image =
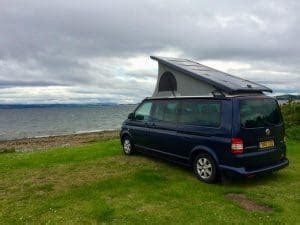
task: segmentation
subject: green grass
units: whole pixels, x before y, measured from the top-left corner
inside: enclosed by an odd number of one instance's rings
[[[235,181],[225,185],[218,184],[210,185],[198,181],[190,170],[170,163],[140,155],[127,157],[122,154],[119,140],[111,140],[92,143],[77,147],[69,147],[29,153],[14,153],[0,154],[0,224],[135,224],[256,224],[300,224],[300,142],[288,140],[288,156],[291,162],[289,167],[270,176],[240,181]],[[272,207],[274,212],[248,212],[229,200],[225,196],[228,192],[243,193],[255,201]]]

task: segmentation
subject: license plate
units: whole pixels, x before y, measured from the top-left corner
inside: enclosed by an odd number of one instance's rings
[[[259,148],[267,148],[274,147],[274,140],[267,140],[269,141],[265,141],[259,142]]]

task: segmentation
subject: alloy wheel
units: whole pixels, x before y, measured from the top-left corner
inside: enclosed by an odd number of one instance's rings
[[[123,147],[125,154],[131,154],[131,151],[132,147],[129,139],[125,139],[123,145]]]
[[[212,164],[207,158],[203,157],[199,158],[196,165],[196,169],[199,176],[201,178],[204,180],[206,180],[210,178],[212,174],[213,171]]]

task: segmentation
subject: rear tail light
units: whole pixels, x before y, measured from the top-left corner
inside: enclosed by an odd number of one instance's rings
[[[243,153],[244,149],[243,142],[243,140],[238,138],[232,138],[231,141],[231,152],[234,154],[239,154]]]

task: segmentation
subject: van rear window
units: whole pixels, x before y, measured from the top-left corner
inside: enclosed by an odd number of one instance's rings
[[[241,126],[246,128],[250,128],[261,127],[277,125],[281,123],[282,122],[281,115],[279,107],[277,103],[274,99],[248,99],[246,100],[241,100],[240,103],[240,116]]]

